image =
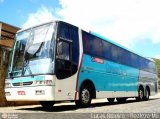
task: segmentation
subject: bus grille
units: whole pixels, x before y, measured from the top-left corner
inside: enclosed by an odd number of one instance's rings
[[[32,80],[31,82],[23,82],[13,83],[13,86],[28,86],[33,84]]]

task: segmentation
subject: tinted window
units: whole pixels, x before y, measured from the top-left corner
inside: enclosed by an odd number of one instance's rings
[[[130,65],[136,68],[139,68],[140,67],[139,62],[139,58],[136,54],[132,53],[130,54],[131,62],[130,64],[132,64]]]
[[[125,64],[131,66],[130,58],[131,56],[130,57],[130,52],[126,50],[119,48],[118,49],[118,58],[120,63]]]
[[[90,38],[91,42],[90,40],[91,44],[90,42],[91,46],[91,52],[94,56],[101,57],[102,57],[102,46],[101,39],[98,38],[94,36],[91,36]]]
[[[142,58],[140,57],[139,56],[139,60],[138,60],[140,65],[140,69],[144,69],[144,62]]]
[[[111,44],[105,41],[102,41],[103,49],[103,57],[106,59],[111,59],[109,60],[113,59],[110,57],[112,56],[111,53]]]
[[[61,23],[59,29],[59,35],[58,33],[59,37],[61,37],[66,39],[70,39],[69,35],[70,37],[69,28],[66,24]]]
[[[129,65],[130,65],[130,61],[129,63],[130,57],[130,52],[127,51],[117,46],[105,41],[102,41],[103,47],[103,57],[106,59],[110,59],[108,60],[114,61],[118,63]]]
[[[60,30],[59,35],[59,36],[66,39],[72,40],[72,60],[74,64],[78,64],[79,54],[79,48],[78,33],[78,28],[64,23],[61,23],[60,25],[59,32]]]
[[[84,53],[86,53],[94,56],[101,57],[108,60],[122,64],[136,68],[147,71],[154,73],[156,73],[156,71],[155,64],[146,59],[131,52],[117,46],[113,44],[99,38],[93,35],[83,31],[82,34],[83,43]]]
[[[156,74],[157,72],[156,71],[156,67],[155,63],[151,62],[149,62],[149,68],[151,72]]]
[[[84,32],[82,34],[83,41],[84,53],[86,53],[94,56],[101,57],[102,57],[102,42],[100,38],[99,40],[99,38],[92,35],[88,33]]]
[[[83,45],[84,53],[90,53],[91,51],[90,52],[91,47],[90,34],[85,32],[82,32]]]
[[[72,60],[74,64],[78,65],[78,60],[79,62],[78,58],[79,60],[79,46],[78,33],[78,28],[74,27],[70,27],[69,32],[70,30],[70,36],[72,40],[73,44],[72,42]]]
[[[118,62],[118,50],[117,46],[111,44],[111,52],[110,50],[111,54],[111,60],[117,62]]]
[[[64,70],[58,70],[58,74],[57,75],[59,79],[62,79],[70,76],[76,73],[78,69],[79,57],[79,45],[78,32],[78,28],[69,24],[63,23],[64,22],[59,22],[58,35],[59,39],[60,37],[66,40],[70,40],[73,42],[69,43],[63,43],[63,47],[62,45],[64,51],[62,51],[70,57],[67,59],[72,59],[68,61],[62,61],[60,62],[64,62],[65,67],[69,67],[69,70],[65,70],[65,68],[61,68]],[[69,49],[70,50],[65,50],[65,49]],[[63,71],[63,75],[62,73]]]

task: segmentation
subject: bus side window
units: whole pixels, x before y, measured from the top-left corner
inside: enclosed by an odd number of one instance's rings
[[[89,53],[90,54],[91,45],[90,41],[90,37],[89,33],[83,31],[82,34],[83,43],[84,53]]]
[[[103,49],[103,57],[108,60],[111,60],[111,44],[105,41],[102,41]]]
[[[118,54],[117,49],[118,51],[117,46],[113,45],[111,47],[111,52],[110,50],[111,54],[111,60],[115,62],[118,62]]]
[[[102,51],[102,43],[101,39],[97,38],[99,37],[91,36],[91,40],[90,38],[92,48],[90,49],[92,49],[91,52],[94,56],[102,58],[103,57],[102,54],[103,54]]]

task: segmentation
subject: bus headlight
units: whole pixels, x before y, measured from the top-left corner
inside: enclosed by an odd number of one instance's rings
[[[5,83],[5,88],[10,88],[11,87],[11,83],[7,83],[9,82]]]

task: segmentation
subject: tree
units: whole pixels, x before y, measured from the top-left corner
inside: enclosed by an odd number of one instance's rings
[[[157,68],[158,76],[160,80],[160,59],[157,59],[153,58],[156,64]]]

